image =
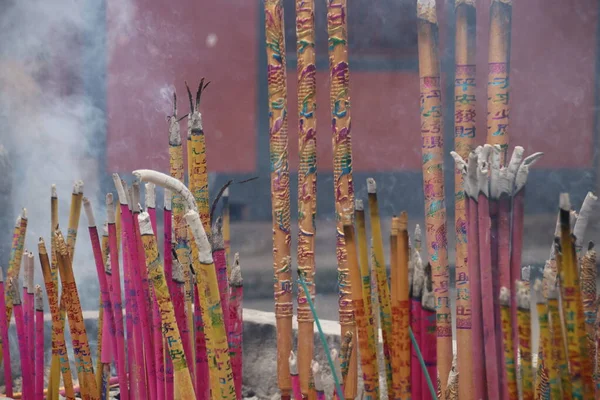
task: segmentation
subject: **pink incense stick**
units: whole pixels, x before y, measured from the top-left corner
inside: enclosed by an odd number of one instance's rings
[[[420,369],[415,367],[419,365],[419,359],[415,347],[411,345],[411,398],[417,400],[421,400],[422,396],[423,377],[423,373]],[[421,348],[423,347],[421,341],[421,321],[422,317],[421,294],[416,295],[414,291],[414,285],[410,305],[410,324],[414,335]]]
[[[297,400],[303,398],[302,395],[300,381],[298,372],[297,359],[295,354],[292,350],[290,353],[289,360],[290,378],[291,378],[293,398]]]
[[[229,316],[228,334],[232,369],[236,391],[236,395],[238,399],[242,399],[243,357],[243,282],[239,258],[239,253],[235,253],[233,263],[231,269],[231,275],[229,280],[230,292],[230,299],[228,312]]]
[[[206,337],[204,327],[202,312],[198,295],[198,290],[194,287],[194,315],[195,337],[196,369],[195,387],[196,397],[199,400],[206,400],[210,399],[210,382],[207,352]]]
[[[36,358],[35,355],[35,300],[34,271],[34,254],[28,251],[27,278],[27,303],[28,325],[28,348],[30,359],[30,365],[32,376],[32,381],[33,385],[30,389],[30,394],[35,394],[35,390],[36,374],[38,373],[35,369]]]
[[[488,399],[493,400],[498,400],[500,392],[498,372],[499,366],[499,355],[497,349],[497,341],[494,306],[494,295],[488,295],[494,293],[491,253],[491,240],[490,236],[491,228],[490,212],[488,194],[489,196],[488,181],[488,164],[489,152],[492,146],[486,145],[483,150],[479,155],[477,172],[478,171],[479,194],[478,195],[478,219],[481,280],[481,293],[486,295],[482,296],[482,311],[486,373],[488,392]]]
[[[13,393],[12,376],[11,359],[9,338],[8,331],[8,322],[6,318],[0,318],[0,337],[2,341],[3,357],[5,391],[6,397],[12,397]],[[6,315],[6,301],[3,269],[0,266],[0,316]]]
[[[225,326],[229,327],[229,295],[228,291],[229,291],[226,254],[222,228],[222,218],[218,217],[213,227],[212,236],[211,235],[212,241],[213,258],[217,274],[217,278],[223,312]]]
[[[134,254],[135,258],[132,257],[132,267],[134,271],[134,283],[136,286],[136,297],[138,301],[138,309],[142,327],[142,344],[144,349],[146,372],[148,376],[147,383],[147,387],[148,399],[155,400],[157,392],[156,381],[156,366],[154,356],[154,350],[151,321],[152,315],[152,307],[150,303],[150,294],[145,256],[138,223],[138,216],[140,212],[139,201],[139,182],[135,181],[133,184],[133,210],[132,219],[128,221],[128,226],[130,237],[133,236],[132,246],[135,246]]]
[[[421,352],[430,378],[432,382],[436,382],[437,374],[437,346],[435,300],[432,277],[432,269],[429,263],[425,266],[424,277],[424,281],[422,298],[421,323]],[[426,390],[422,383],[421,391],[423,400],[434,400],[431,395],[429,389]]]
[[[172,196],[171,191],[165,188],[164,195],[163,225],[164,233],[163,251],[164,257],[164,264],[165,274],[169,291],[172,297],[174,292],[174,285],[172,279],[171,280],[173,270],[172,265],[172,242],[173,238],[172,233],[172,217],[171,204]],[[172,361],[168,353],[165,358],[165,396],[166,400],[174,400],[174,374]]]
[[[110,192],[106,197],[109,244],[109,255],[106,266],[110,266],[110,279],[109,294],[112,307],[115,341],[114,355],[116,360],[117,372],[119,379],[121,397],[124,399],[129,399],[129,393],[127,371],[125,367],[126,360],[125,351],[125,336],[123,319],[122,300],[122,296],[120,282],[120,267],[119,263],[117,239],[115,208],[113,204],[113,197]]]
[[[8,290],[12,290],[13,311],[15,318],[18,341],[21,364],[21,371],[23,392],[23,396],[29,396],[30,389],[32,385],[31,379],[32,375],[30,365],[30,359],[27,346],[28,346],[24,321],[23,308],[17,282],[9,278],[9,286]]]
[[[38,284],[35,288],[35,334],[36,338],[35,351],[35,368],[36,372],[35,377],[35,398],[39,400],[44,400],[44,321],[44,314],[42,290]]]

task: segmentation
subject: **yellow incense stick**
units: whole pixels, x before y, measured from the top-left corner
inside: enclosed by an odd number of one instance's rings
[[[537,369],[538,381],[536,384],[536,398],[545,399],[550,397],[550,369],[553,368],[551,353],[552,349],[548,308],[546,302],[541,293],[542,282],[538,278],[533,286],[539,300],[536,305],[538,315],[540,339],[539,344],[541,358],[538,357]]]
[[[63,294],[64,304],[69,320],[69,326],[75,351],[77,355],[76,360],[78,367],[78,373],[82,394],[84,398],[95,399],[99,399],[89,345],[78,292],[73,273],[71,260],[67,249],[67,245],[61,232],[58,229],[55,233],[58,268],[63,289]]]
[[[143,213],[139,215],[141,239],[142,239],[149,276],[149,280],[152,286],[161,314],[161,322],[168,350],[173,363],[174,375],[174,384],[181,399],[194,399],[195,397],[192,380],[188,366],[188,360],[186,360],[180,333],[175,318],[175,314],[158,251],[156,238],[153,233],[149,217],[147,213]]]
[[[522,389],[522,396],[523,400],[533,400],[534,396],[533,375],[532,359],[531,336],[531,321],[529,285],[525,282],[516,280],[518,311],[519,337],[520,366]]]
[[[376,274],[377,290],[379,306],[379,314],[382,332],[385,363],[386,379],[389,394],[393,386],[392,381],[391,349],[392,343],[392,320],[390,290],[388,283],[388,278],[384,256],[383,243],[377,196],[376,181],[372,178],[367,178],[367,185],[369,208],[371,231],[371,235],[373,243],[373,268]]]
[[[74,184],[73,189],[71,203],[71,207],[69,217],[67,241],[67,245],[68,253],[73,261],[74,258],[74,252],[77,236],[80,217],[82,205],[83,193],[83,181],[79,181]]]
[[[554,381],[551,374],[550,383],[553,396],[560,395],[552,398],[559,398],[572,399],[572,385],[569,373],[567,358],[564,345],[563,332],[560,315],[559,302],[555,295],[549,295],[548,302],[548,307],[552,328],[552,344],[553,350],[552,357],[555,364],[557,379]],[[550,292],[555,294],[555,291]]]
[[[26,209],[23,209],[20,219],[17,220],[19,227],[15,227],[11,250],[11,257],[9,261],[9,267],[7,275],[7,281],[10,279],[17,280],[20,272],[24,248],[24,242],[25,240],[28,222]],[[6,291],[6,314],[7,322],[10,322],[12,315],[13,306],[12,297],[12,291]]]

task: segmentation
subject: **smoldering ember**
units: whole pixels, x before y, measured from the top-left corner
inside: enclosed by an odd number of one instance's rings
[[[600,398],[600,334],[597,257],[593,240],[598,234],[600,102],[600,8],[588,0],[550,7],[543,1],[326,0],[276,0],[216,2],[119,0],[5,2],[0,19],[0,205],[0,314],[0,399],[359,399],[466,400],[591,399]]]

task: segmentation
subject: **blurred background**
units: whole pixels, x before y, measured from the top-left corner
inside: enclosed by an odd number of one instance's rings
[[[212,196],[228,180],[259,179],[231,186],[232,224],[232,251],[240,251],[249,305],[272,310],[272,276],[267,91],[263,5],[260,0],[169,0],[56,0],[52,2],[0,0],[0,149],[0,265],[6,266],[13,223],[23,206],[31,213],[27,245],[33,249],[39,236],[50,238],[49,196],[51,183],[57,183],[61,200],[61,223],[66,226],[71,185],[77,178],[85,181],[85,194],[95,203],[99,222],[104,220],[103,199],[107,191],[114,191],[110,174],[116,172],[129,179],[133,169],[150,168],[168,172],[168,137],[166,116],[172,112],[172,92],[178,93],[180,116],[189,110],[184,81],[194,87],[203,76],[212,82],[201,100]],[[524,262],[540,266],[548,256],[553,234],[559,192],[568,191],[577,209],[588,191],[596,191],[599,183],[598,165],[600,56],[599,2],[595,0],[514,1],[512,29],[510,144],[524,146],[528,154],[542,150],[545,155],[532,171],[527,188],[527,213]],[[414,0],[352,0],[348,2],[353,137],[354,177],[357,198],[366,197],[365,178],[372,176],[378,181],[381,211],[386,217],[407,209],[412,227],[423,220],[416,13]],[[335,253],[331,137],[328,95],[328,68],[325,1],[317,1],[318,139],[317,288],[325,317],[335,318]],[[454,148],[454,0],[438,0],[446,154]],[[294,0],[284,0],[287,49],[290,165],[292,169],[292,216],[296,210],[297,122]],[[478,73],[477,144],[485,141],[488,24],[490,0],[478,1],[477,21]],[[76,271],[93,290],[96,278],[87,233],[81,228],[77,244]],[[453,232],[454,163],[448,153],[446,168],[446,185],[449,232]],[[595,219],[589,229],[589,239],[597,238]],[[90,296],[88,307],[97,307],[97,296]],[[454,237],[450,237],[450,261],[452,265]]]

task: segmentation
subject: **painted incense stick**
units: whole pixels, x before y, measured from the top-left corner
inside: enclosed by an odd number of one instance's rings
[[[204,327],[203,317],[206,313],[202,311],[198,290],[194,290],[194,314],[195,340],[192,346],[194,350],[193,354],[195,357],[195,386],[198,399],[210,399],[210,386],[209,381],[214,380],[214,376],[210,376],[209,371],[206,333]],[[192,275],[194,287],[198,284],[198,276]],[[196,248],[193,242],[191,248],[194,253]]]
[[[598,198],[593,192],[588,192],[580,209],[577,219],[573,227],[573,234],[576,239],[576,251],[578,256],[581,254],[583,246],[585,233],[590,220],[596,215],[598,207]]]
[[[534,292],[539,300],[535,303],[538,316],[539,328],[539,354],[536,368],[537,372],[536,391],[537,398],[543,399],[550,398],[549,370],[551,365],[551,355],[552,347],[550,330],[548,309],[547,304],[541,293],[541,289],[542,285],[541,280],[537,279],[534,284]]]
[[[273,226],[273,254],[275,309],[277,324],[277,348],[278,384],[283,396],[289,396],[291,388],[288,360],[288,356],[292,348],[292,319],[293,313],[290,244],[290,186],[288,156],[287,95],[283,4],[282,0],[264,0],[265,19],[269,107],[269,120],[272,216]]]
[[[8,329],[8,324],[6,319],[0,317],[0,337],[2,341],[3,353],[4,381],[5,385],[5,395],[12,398],[13,393],[11,357]],[[6,300],[3,294],[6,293],[4,279],[3,269],[0,266],[0,316],[6,311]]]
[[[313,358],[313,336],[314,324],[306,296],[315,296],[315,260],[314,255],[316,228],[315,224],[316,212],[317,181],[316,96],[316,65],[314,0],[296,0],[296,41],[298,65],[297,70],[298,126],[299,159],[298,176],[298,266],[303,272],[310,292],[305,294],[301,287],[298,291],[298,365],[302,392],[307,396],[311,362]]]
[[[297,356],[292,350],[289,357],[290,375],[292,386],[292,394],[294,399],[303,399],[303,397],[300,382],[298,367]]]
[[[408,216],[406,212],[402,212],[398,220],[398,227],[397,246],[398,250],[397,263],[394,267],[397,271],[396,277],[397,281],[396,285],[397,291],[396,305],[398,312],[397,336],[399,363],[400,369],[398,386],[400,391],[395,394],[401,398],[406,398],[410,397],[411,391],[410,380],[411,358],[410,349],[411,345],[408,331],[410,326],[410,322],[409,283],[408,279],[409,271],[409,240],[407,228],[408,220]]]
[[[20,217],[17,221],[19,227],[15,226],[15,231],[13,237],[11,248],[8,273],[7,274],[7,278],[17,280],[20,272],[21,264],[24,248],[24,243],[26,235],[28,222],[27,215],[27,210],[23,209]],[[7,312],[6,316],[7,322],[11,319],[13,303],[11,296],[12,291],[6,291],[6,300]]]
[[[32,253],[28,251],[27,256],[27,262],[26,266],[27,276],[26,292],[25,294],[27,299],[26,308],[28,321],[26,326],[27,330],[28,349],[30,360],[30,365],[32,376],[31,381],[32,385],[29,390],[30,394],[35,394],[35,384],[37,371],[35,369],[36,362],[35,343],[35,297],[34,274],[34,257]],[[44,374],[41,370],[40,373]]]
[[[65,388],[65,394],[68,399],[74,399],[73,383],[64,334],[64,325],[62,321],[60,313],[58,287],[55,283],[55,278],[58,273],[58,264],[53,267],[50,262],[44,241],[40,238],[38,245],[38,250],[46,291],[46,295],[48,300],[52,321],[52,352],[53,360],[56,359],[59,364],[59,371],[62,375]],[[59,382],[54,386],[48,388],[50,392],[48,396],[57,398]],[[59,380],[59,376],[55,379]]]
[[[376,332],[378,325],[375,325],[372,303],[371,282],[371,277],[369,267],[369,257],[367,245],[367,238],[364,205],[362,200],[356,200],[355,206],[356,239],[358,246],[358,250],[359,260],[358,264],[360,269],[360,285],[364,303],[365,315],[367,322],[367,338],[370,351],[374,354],[376,359],[377,375],[379,375],[379,364],[377,360],[377,352],[378,336]]]
[[[69,326],[74,343],[74,351],[76,358],[79,379],[82,389],[82,394],[92,399],[98,399],[98,392],[94,375],[94,370],[85,326],[82,313],[80,300],[75,281],[70,257],[69,256],[66,243],[61,233],[58,229],[55,234],[57,249],[57,257],[58,265],[63,291],[63,298],[65,302],[65,307],[69,321]]]
[[[175,290],[174,283],[172,279],[173,273],[173,257],[172,252],[175,248],[172,244],[173,240],[173,228],[172,224],[173,220],[172,211],[172,194],[170,190],[164,189],[164,196],[163,221],[163,233],[164,231],[163,243],[164,274],[168,290],[172,297]],[[166,400],[173,400],[174,392],[174,387],[173,364],[167,349],[163,343],[165,370],[165,396]]]
[[[35,350],[31,350],[35,355],[35,399],[44,399],[44,352],[44,314],[42,290],[38,284],[35,288]]]
[[[423,289],[422,301],[421,338],[419,342],[421,346],[422,355],[425,366],[427,370],[426,382],[430,383],[435,380],[439,366],[437,362],[437,355],[436,351],[437,347],[435,300],[432,270],[431,265],[427,264],[425,268],[425,281]],[[432,400],[436,398],[431,396],[431,391],[422,390],[423,396],[423,400]]]
[[[330,84],[330,98],[331,126],[333,149],[333,161],[335,208],[337,228],[337,238],[336,247],[338,270],[339,294],[339,320],[341,327],[341,334],[355,330],[351,298],[351,287],[346,257],[346,252],[343,231],[343,223],[352,222],[354,203],[354,192],[352,176],[351,112],[350,101],[350,77],[348,59],[347,0],[330,0],[327,4],[327,20]],[[357,389],[357,358],[355,352],[350,361],[349,378],[345,385],[345,396],[350,399],[355,398]]]
[[[358,259],[355,239],[354,226],[349,224],[344,224],[344,235],[346,246],[347,260],[350,276],[352,291],[352,299],[354,311],[354,316],[356,321],[358,338],[358,345],[361,356],[360,355],[361,368],[363,373],[364,391],[365,399],[379,399],[379,378],[376,354],[373,347],[369,344],[369,336],[368,327],[370,323],[370,319],[366,312],[365,303],[362,291],[362,279]]]
[[[51,212],[51,228],[50,232],[51,242],[51,261],[52,269],[56,272],[57,265],[54,242],[54,237],[53,233],[58,227],[59,222],[58,209],[58,199],[56,185],[52,183],[51,188],[51,197],[50,206]],[[60,379],[61,369],[58,355],[52,353],[50,372],[48,382],[48,386],[49,400],[58,400],[58,391],[60,383]],[[56,287],[58,287],[58,274],[53,274],[52,278]],[[55,342],[57,334],[53,329],[51,335],[53,344]]]
[[[143,243],[145,257],[152,289],[161,312],[162,329],[168,348],[169,354],[173,363],[175,384],[182,399],[194,399],[195,395],[191,377],[182,343],[181,336],[175,320],[175,315],[168,289],[163,269],[158,252],[158,245],[152,229],[148,213],[143,213],[138,216],[140,228],[141,239]]]
[[[438,370],[440,376],[444,378],[441,383],[442,394],[446,389],[446,378],[450,372],[452,360],[452,336],[449,294],[449,275],[448,268],[446,212],[444,196],[443,141],[441,102],[441,91],[437,37],[438,29],[435,2],[430,0],[417,0],[419,62],[421,114],[421,127],[423,162],[423,184],[425,199],[425,219],[427,228],[426,233],[428,256],[433,272],[435,291]]]
[[[530,289],[528,283],[521,281],[516,281],[517,298],[518,306],[519,336],[520,368],[520,377],[522,389],[522,396],[523,400],[533,400],[534,397],[533,382],[531,336],[531,322],[530,299]]]
[[[232,369],[234,377],[236,393],[237,399],[241,398],[243,371],[243,291],[243,282],[239,258],[239,254],[235,253],[231,269],[231,273],[229,281],[230,292],[229,311],[229,330],[228,334]]]
[[[507,385],[506,392],[509,400],[519,400],[517,376],[516,375],[516,359],[514,351],[511,323],[510,300],[510,293],[507,287],[502,286],[500,289],[500,298],[499,298],[503,339],[504,361],[504,367],[507,372]]]
[[[229,186],[223,191],[222,198],[222,207],[223,229],[223,234],[225,245],[225,249],[227,264],[227,275],[229,278],[231,271],[232,261],[230,251],[230,213],[229,190]]]
[[[31,396],[31,392],[33,388],[35,370],[34,372],[34,364],[32,363],[31,356],[33,350],[30,346],[30,315],[29,304],[30,300],[28,295],[29,273],[30,272],[29,265],[29,253],[26,249],[23,255],[23,274],[22,291],[21,295],[22,303],[21,307],[23,315],[23,326],[25,337],[25,356],[29,358],[28,360],[31,376],[27,378],[31,383],[31,387],[25,385],[23,388],[23,393],[27,396]],[[23,364],[23,360],[21,360],[22,366]]]
[[[23,310],[23,306],[21,300],[21,296],[19,292],[19,288],[18,281],[9,278],[8,283],[8,290],[12,292],[11,299],[13,303],[13,309],[15,316],[15,320],[20,356],[22,381],[23,391],[25,395],[29,395],[29,391],[33,386],[29,354],[27,348],[27,339],[25,329]]]
[[[218,217],[213,226],[213,230],[210,237],[211,241],[213,259],[215,264],[220,297],[220,303],[223,311],[223,315],[225,326],[229,328],[229,289],[227,271],[227,263],[225,253],[225,247],[222,230],[222,218]]]
[[[378,202],[376,182],[373,178],[367,178],[367,185],[369,208],[371,231],[373,250],[372,254],[373,262],[373,269],[376,275],[376,283],[379,306],[379,315],[381,323],[385,364],[386,379],[388,390],[393,387],[392,380],[391,352],[392,332],[392,318],[390,301],[391,301],[384,253]]]
[[[493,0],[490,9],[490,20],[488,66],[487,109],[487,143],[493,145],[500,145],[502,153],[500,161],[502,166],[506,162],[509,140],[509,91],[510,87],[509,82],[512,4],[512,0]]]
[[[392,386],[390,392],[393,398],[401,398],[401,378],[400,373],[401,367],[400,352],[400,335],[399,331],[401,327],[400,312],[398,302],[399,291],[398,284],[398,244],[399,224],[398,217],[394,215],[391,220],[390,245],[390,282],[391,294],[390,298],[392,317],[392,336],[390,353],[391,357],[392,373]]]
[[[551,392],[553,396],[559,395],[552,398],[571,398],[572,387],[565,350],[560,313],[559,302],[557,296],[557,290],[552,289],[548,298],[548,308],[552,329],[552,344],[553,350],[552,357],[556,367],[556,377],[554,380],[551,374],[550,380],[551,388]]]
[[[125,366],[126,361],[125,350],[125,335],[123,319],[123,311],[120,274],[120,269],[118,251],[115,209],[113,202],[113,195],[110,193],[106,195],[106,200],[109,240],[109,255],[111,270],[111,282],[109,294],[111,301],[113,313],[113,319],[115,330],[115,337],[116,351],[114,351],[119,379],[121,396],[125,399],[129,399],[129,393],[127,373]],[[130,346],[134,344],[130,343]]]
[[[474,147],[476,106],[475,90],[476,86],[476,67],[475,63],[476,51],[476,17],[475,0],[459,0],[455,2],[456,28],[455,44],[456,48],[455,87],[454,149],[465,161]],[[457,366],[462,376],[474,376],[472,359],[467,350],[471,347],[472,340],[471,327],[472,323],[469,268],[468,261],[473,261],[468,256],[467,196],[464,187],[464,173],[456,167],[455,172],[455,217],[456,251],[455,263],[456,273],[456,321],[457,349],[466,349],[458,352]],[[463,379],[459,386],[459,397],[466,400],[475,398],[473,379]]]
[[[588,358],[594,362],[597,358],[597,350],[596,345],[597,339],[596,335],[597,325],[597,291],[596,284],[597,276],[596,259],[597,257],[593,242],[590,242],[586,253],[581,260],[580,277],[580,282],[582,302],[585,319],[585,323],[588,347],[587,350]]]

